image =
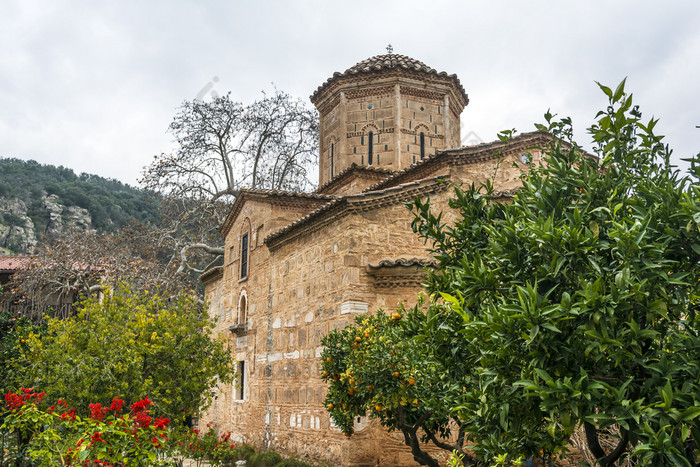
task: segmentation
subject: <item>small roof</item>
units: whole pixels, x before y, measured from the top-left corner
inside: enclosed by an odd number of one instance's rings
[[[219,229],[220,233],[225,236],[231,227],[244,204],[246,199],[252,198],[271,201],[274,200],[290,204],[302,204],[311,206],[325,203],[337,198],[335,196],[322,194],[314,192],[310,193],[304,192],[297,192],[269,189],[242,188],[240,191],[227,217]]]
[[[28,267],[32,259],[32,256],[0,256],[0,273],[13,273],[20,269]]]
[[[420,61],[404,55],[396,54],[383,54],[374,56],[359,62],[342,73],[336,72],[309,97],[313,103],[322,92],[327,87],[333,82],[340,78],[392,70],[423,73],[444,78],[453,82],[457,90],[461,95],[464,100],[465,106],[469,101],[467,94],[464,88],[461,84],[456,74],[449,74],[445,72],[439,72]]]

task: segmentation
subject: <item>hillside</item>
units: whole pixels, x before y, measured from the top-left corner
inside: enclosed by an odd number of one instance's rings
[[[152,194],[125,184],[117,180],[84,173],[77,175],[71,169],[11,158],[0,158],[0,254],[21,254],[28,253],[45,238],[58,236],[68,228],[77,228],[102,232],[112,232],[133,221],[144,223],[156,221],[158,201]]]

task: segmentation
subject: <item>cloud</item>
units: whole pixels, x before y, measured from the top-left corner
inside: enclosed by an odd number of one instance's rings
[[[695,82],[700,72],[700,34],[694,20],[700,12],[698,2],[682,1],[661,5],[651,1],[527,2],[426,2],[386,1],[325,2],[321,1],[213,2],[168,1],[142,2],[131,0],[114,3],[86,1],[47,2],[11,0],[0,4],[0,41],[7,45],[0,58],[0,156],[26,158],[120,179],[134,185],[142,168],[155,154],[173,149],[166,129],[181,101],[194,98],[209,83],[218,94],[230,91],[235,100],[250,102],[273,82],[281,89],[305,98],[336,71],[342,71],[364,58],[383,53],[390,42],[395,52],[412,56],[437,69],[458,74],[472,100],[462,117],[464,126],[486,141],[494,139],[498,130],[512,127],[528,132],[546,109],[573,117],[579,137],[586,139],[585,130],[604,101],[593,81],[614,85],[624,77],[646,115],[661,116],[660,127],[679,156],[698,151],[700,90]]]

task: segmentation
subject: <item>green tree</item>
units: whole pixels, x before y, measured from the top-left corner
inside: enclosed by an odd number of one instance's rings
[[[85,408],[92,402],[121,397],[128,405],[148,395],[159,412],[173,419],[196,413],[208,404],[213,396],[212,389],[217,381],[231,381],[234,372],[229,350],[223,341],[212,337],[213,322],[208,318],[204,307],[194,295],[183,294],[169,299],[146,292],[136,292],[125,286],[119,286],[113,291],[107,291],[103,297],[89,299],[81,307],[76,316],[65,319],[49,319],[45,335],[30,334],[27,338],[28,346],[22,357],[26,363],[23,385],[40,387],[52,399],[62,398],[74,406]]]
[[[690,158],[691,173],[684,177],[670,165],[670,151],[652,131],[658,120],[644,121],[621,83],[614,91],[601,85],[610,102],[589,131],[594,140],[596,157],[586,153],[573,141],[570,119],[557,120],[547,112],[547,124],[537,127],[553,136],[538,165],[532,164],[518,193],[507,203],[495,203],[491,185],[456,188],[450,207],[460,214],[458,221],[448,226],[431,210],[430,201],[415,200],[415,231],[425,239],[439,266],[426,287],[431,299],[425,307],[426,315],[407,314],[401,326],[416,329],[399,348],[413,349],[405,355],[407,367],[449,369],[434,391],[418,391],[418,404],[440,415],[431,398],[437,396],[465,434],[480,462],[562,452],[575,430],[583,426],[589,448],[601,465],[611,465],[626,455],[648,465],[693,465],[700,437],[700,183],[700,155]],[[347,353],[339,353],[340,365],[332,369],[330,395],[339,393],[343,370],[357,361],[356,350],[327,340],[329,356],[343,347]],[[363,400],[354,398],[341,402],[356,412],[372,408]],[[602,437],[614,437],[618,447],[606,452],[600,442]],[[463,390],[449,392],[450,383]],[[440,341],[436,351],[425,350]],[[344,418],[331,410],[335,419]]]
[[[466,427],[445,401],[455,401],[463,391],[463,381],[469,377],[469,368],[464,365],[463,350],[451,345],[461,322],[459,316],[445,313],[433,306],[425,310],[420,306],[408,309],[400,308],[390,316],[380,310],[376,314],[357,317],[356,324],[330,333],[324,338],[323,367],[322,378],[330,383],[325,402],[335,422],[347,435],[352,435],[354,418],[369,413],[390,431],[400,430],[417,463],[435,467],[440,465],[437,459],[425,449],[428,444],[450,452],[455,451],[463,456],[465,462],[473,463],[477,460],[466,450]]]

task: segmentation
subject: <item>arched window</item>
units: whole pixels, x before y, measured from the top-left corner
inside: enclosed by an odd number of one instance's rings
[[[238,315],[237,324],[246,324],[247,316],[247,297],[244,291],[241,295],[239,300]]]
[[[368,153],[368,164],[371,165],[373,164],[373,132],[369,132]]]
[[[425,156],[425,136],[423,132],[421,132],[420,135],[420,157],[422,160]]]

